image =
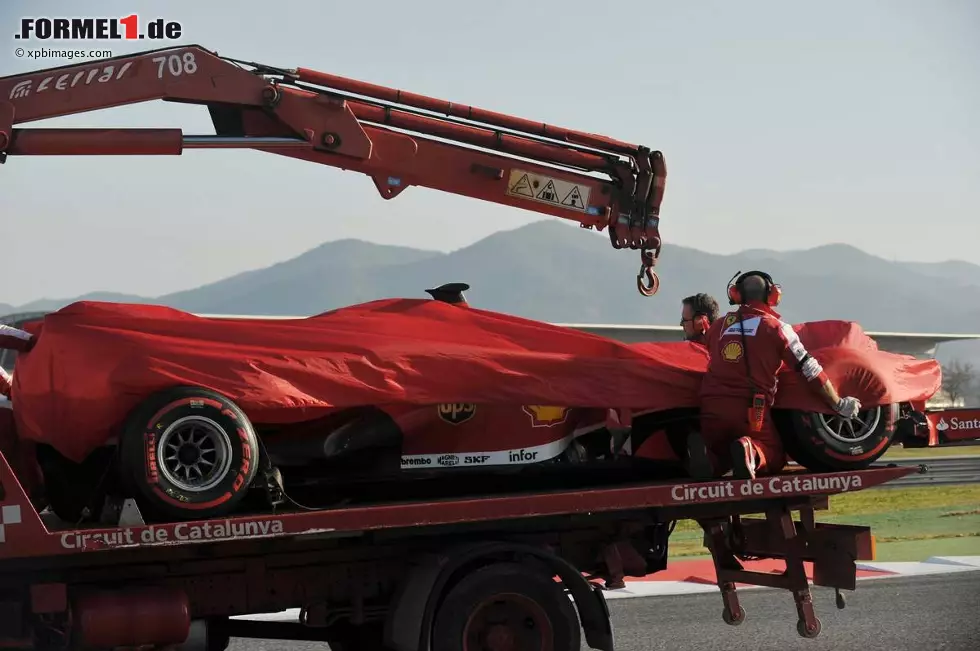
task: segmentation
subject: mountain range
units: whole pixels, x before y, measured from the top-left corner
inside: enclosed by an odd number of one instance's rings
[[[678,322],[681,297],[701,291],[713,294],[723,304],[727,280],[739,270],[764,269],[783,285],[784,299],[779,312],[790,322],[824,319],[852,319],[871,331],[980,333],[980,265],[957,261],[934,263],[901,262],[875,257],[849,245],[835,244],[795,251],[750,250],[723,256],[667,243],[657,268],[663,284],[655,298],[641,298],[634,285],[640,257],[635,251],[613,250],[605,233],[589,232],[558,220],[546,220],[491,235],[467,247],[448,253],[346,240],[327,242],[294,258],[265,268],[250,270],[204,286],[153,298],[99,291],[70,299],[42,299],[17,307],[0,304],[0,313],[56,309],[76,300],[157,303],[192,312],[226,314],[309,315],[353,303],[394,296],[427,297],[423,289],[448,282],[468,282],[473,288],[466,294],[473,305],[551,322],[586,323],[672,324]],[[980,370],[980,342],[948,343],[940,348],[940,359],[970,359]]]

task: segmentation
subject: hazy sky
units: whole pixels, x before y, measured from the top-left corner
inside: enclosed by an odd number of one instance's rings
[[[877,0],[812,2],[619,0],[606,8],[592,0],[472,3],[444,0],[366,3],[321,1],[143,0],[1,0],[0,17],[9,51],[0,53],[0,76],[61,64],[15,59],[12,33],[21,16],[79,16],[124,16],[131,13],[182,21],[186,32],[181,44],[196,43],[229,56],[286,67],[308,67],[634,142],[664,151],[669,173],[661,223],[665,241],[723,253],[758,247],[786,249],[843,241],[888,258],[935,261],[956,258],[980,264],[980,3],[973,0]],[[290,258],[328,239],[351,238],[444,250],[458,249],[500,229],[509,229],[540,218],[537,214],[411,187],[393,202],[381,199],[368,177],[256,152],[191,151],[180,157],[128,158],[12,157],[0,170],[0,223],[6,267],[0,301],[14,304],[105,289],[156,296]],[[155,103],[74,116],[27,126],[180,127],[188,134],[212,133],[206,109]],[[127,52],[119,43],[106,44],[118,54]]]

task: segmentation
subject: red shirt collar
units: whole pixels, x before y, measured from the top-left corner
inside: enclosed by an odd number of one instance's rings
[[[758,312],[766,313],[780,319],[780,314],[773,309],[773,308],[761,301],[750,301],[742,306]]]

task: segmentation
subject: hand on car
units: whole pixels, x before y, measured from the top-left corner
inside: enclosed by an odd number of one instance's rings
[[[859,400],[853,397],[842,397],[839,402],[836,408],[837,413],[844,418],[849,419],[856,417],[861,408],[861,404]]]

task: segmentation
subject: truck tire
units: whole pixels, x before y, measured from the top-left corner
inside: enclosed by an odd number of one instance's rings
[[[514,641],[510,648],[557,651],[578,651],[581,647],[581,631],[577,615],[571,601],[560,585],[550,577],[517,563],[497,563],[472,571],[451,588],[436,613],[431,638],[431,651],[457,651],[461,649],[498,648],[494,638]]]
[[[815,472],[849,471],[867,468],[887,451],[894,438],[900,410],[898,403],[862,409],[851,424],[834,415],[794,410],[773,410],[774,419],[787,454],[801,466]]]
[[[133,410],[124,425],[119,450],[121,476],[148,515],[178,520],[205,519],[229,513],[244,498],[258,468],[259,453],[257,436],[247,416],[230,400],[216,392],[201,388],[181,386],[163,390],[151,396]]]

